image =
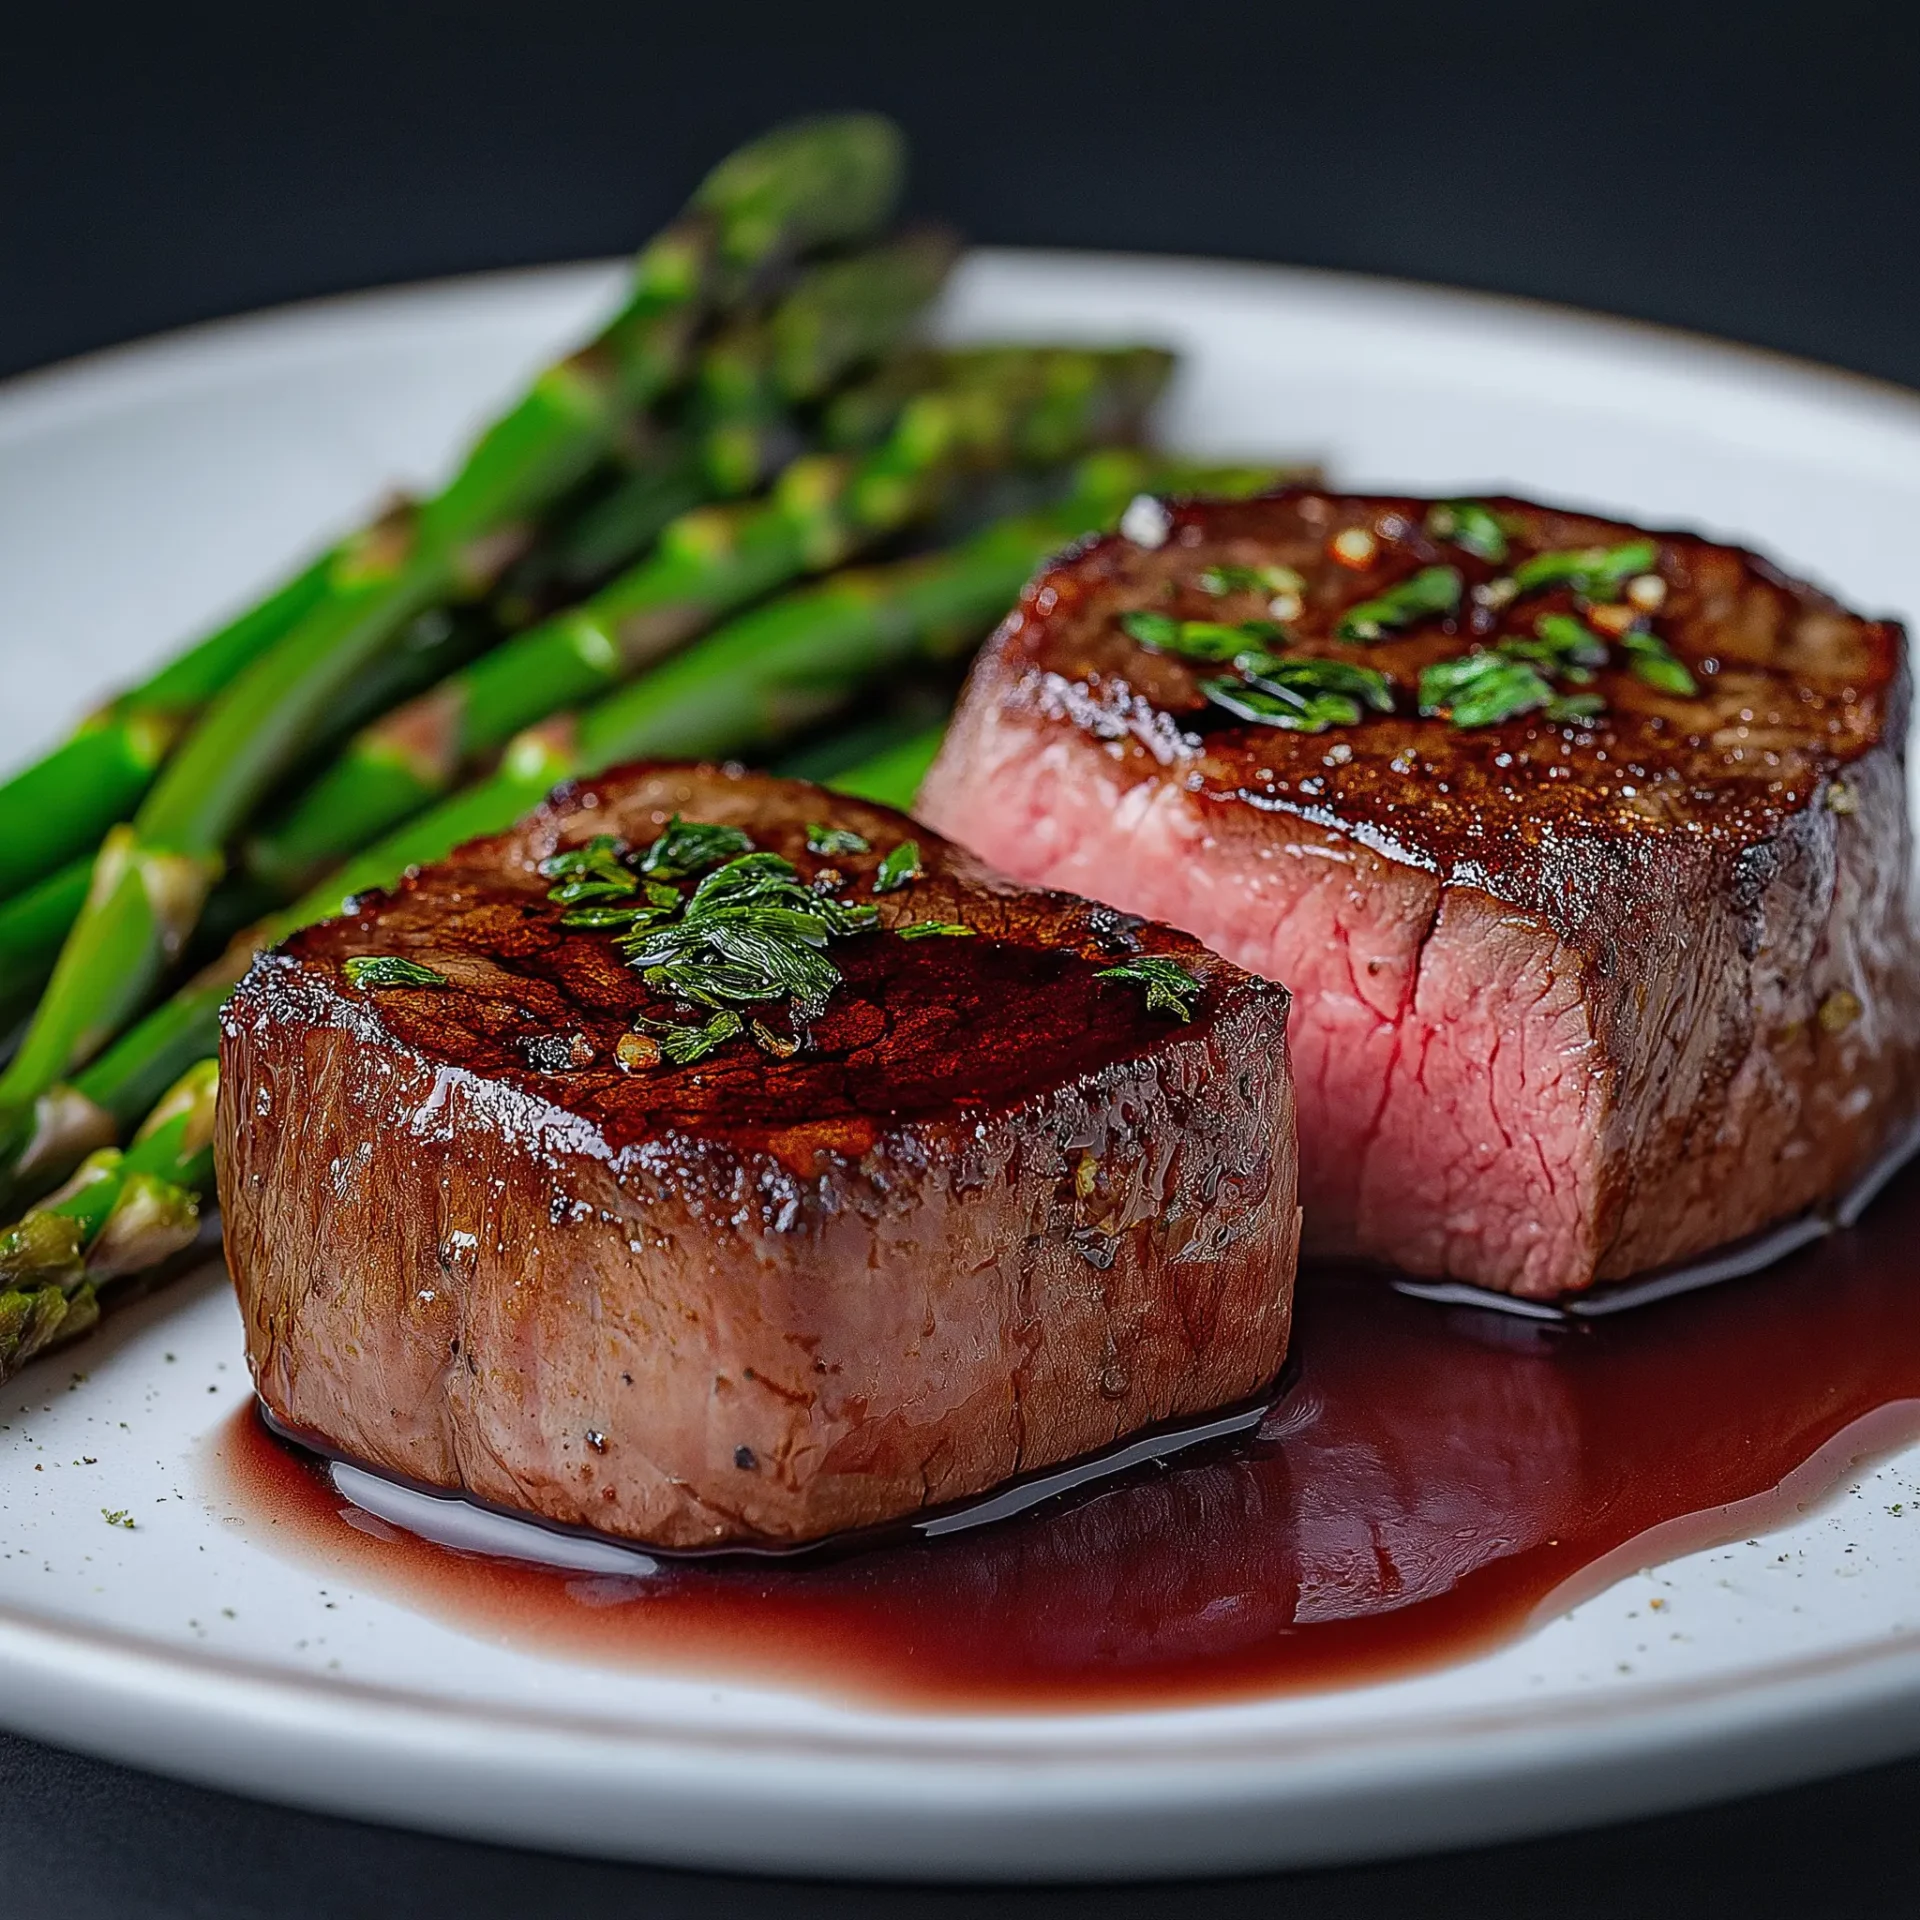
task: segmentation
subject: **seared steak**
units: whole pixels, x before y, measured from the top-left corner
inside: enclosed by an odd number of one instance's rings
[[[1286,1350],[1298,1225],[1285,995],[1174,933],[1071,898],[1027,891],[889,810],[738,770],[647,765],[561,791],[512,833],[477,842],[257,961],[226,1013],[218,1154],[227,1243],[259,1395],[281,1422],[369,1465],[550,1518],[672,1548],[796,1542],[910,1515],[1103,1446],[1136,1428],[1241,1399],[1274,1378]],[[646,980],[591,909],[553,900],[553,855],[609,834],[626,872],[676,817],[732,827],[880,925],[831,941],[838,986],[803,1008],[741,1007],[763,1025],[678,1066],[673,1047],[710,1014]],[[1156,955],[1183,971],[1171,996],[1105,970]],[[974,931],[903,939],[896,929],[930,921]],[[913,863],[894,851],[913,837],[924,872],[889,888]]]
[[[1549,1297],[1674,1262],[1793,1214],[1843,1190],[1914,1112],[1920,997],[1904,766],[1910,688],[1899,627],[1857,617],[1745,551],[1511,501],[1435,503],[1296,490],[1248,503],[1135,511],[1134,533],[1093,542],[1039,576],[979,662],[921,801],[925,818],[1019,879],[1075,889],[1187,929],[1229,958],[1293,989],[1306,1247]]]

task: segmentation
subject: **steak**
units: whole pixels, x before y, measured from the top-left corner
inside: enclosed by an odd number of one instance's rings
[[[1904,760],[1910,684],[1900,628],[1859,617],[1740,549],[1510,500],[1438,503],[1290,489],[1251,503],[1135,506],[1126,536],[1091,541],[1039,575],[978,662],[920,801],[925,819],[1024,881],[1075,889],[1190,931],[1230,960],[1292,988],[1306,1249],[1552,1298],[1679,1261],[1817,1205],[1846,1189],[1903,1133],[1915,1109],[1920,1002]]]
[[[257,1390],[272,1416],[320,1446],[423,1484],[669,1549],[792,1544],[910,1516],[1103,1447],[1132,1430],[1242,1400],[1273,1380],[1286,1353],[1298,1228],[1285,995],[1178,934],[1072,898],[1024,889],[890,810],[738,769],[647,765],[561,790],[511,833],[475,842],[258,960],[225,1012],[217,1153],[227,1244]],[[734,827],[856,918],[827,954],[841,979],[806,1005],[741,1007],[761,1023],[689,1059],[713,1010],[633,965],[597,909],[551,898],[556,853],[646,867],[676,820]],[[1148,960],[1174,968],[1172,991],[1150,991]],[[973,930],[901,938],[915,923]]]

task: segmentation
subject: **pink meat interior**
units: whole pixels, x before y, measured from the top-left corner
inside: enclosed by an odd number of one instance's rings
[[[1289,987],[1306,1245],[1317,1252],[1371,1258],[1414,1273],[1466,1273],[1519,1294],[1547,1296],[1584,1283],[1593,1271],[1603,1102],[1579,961],[1549,933],[1466,888],[1443,891],[1433,877],[1289,815],[1266,816],[1255,835],[1210,818],[1208,803],[1163,780],[1121,786],[1099,748],[1083,736],[1045,735],[985,703],[971,705],[920,796],[921,817],[1020,880],[1082,894],[1186,930],[1231,961]]]

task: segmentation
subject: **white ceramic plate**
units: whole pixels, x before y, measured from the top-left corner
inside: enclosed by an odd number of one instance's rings
[[[1024,1717],[893,1711],[701,1673],[602,1668],[515,1648],[315,1569],[209,1471],[205,1441],[246,1395],[236,1315],[212,1272],[128,1310],[92,1345],[0,1391],[0,1719],[28,1733],[255,1795],[492,1838],[690,1863],[911,1876],[1125,1875],[1330,1860],[1479,1840],[1700,1800],[1920,1747],[1920,1535],[1911,1516],[1920,1450],[1872,1470],[1790,1530],[1641,1573],[1494,1655],[1386,1685],[1192,1710]],[[950,306],[951,328],[1170,338],[1189,353],[1171,430],[1201,450],[1318,453],[1343,482],[1465,492],[1496,484],[1751,540],[1870,610],[1920,611],[1920,401],[1887,389],[1705,342],[1524,305],[1322,275],[1142,260],[982,253],[969,262]],[[514,383],[602,307],[616,279],[597,268],[502,277],[334,303],[197,332],[14,384],[0,404],[0,761],[23,757],[99,693],[254,588],[393,483],[421,483]]]

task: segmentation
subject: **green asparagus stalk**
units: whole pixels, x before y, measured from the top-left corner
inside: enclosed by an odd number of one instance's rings
[[[192,1244],[197,1235],[201,1201],[213,1186],[212,1139],[217,1089],[217,1063],[211,1057],[197,1062],[154,1107],[128,1149],[106,1148],[91,1155],[61,1190],[0,1236],[0,1383],[37,1354],[87,1332],[99,1319],[98,1288],[112,1278],[151,1270]]]
[[[92,872],[92,860],[82,855],[0,905],[0,1031],[11,1029],[34,1005],[87,894]]]
[[[664,526],[657,554],[613,581],[582,606],[549,621],[366,729],[325,772],[250,838],[243,854],[249,873],[285,896],[452,787],[457,776],[528,724],[618,669],[615,633],[651,622],[663,644],[723,612],[804,557],[808,528],[795,510],[819,485],[795,477],[770,509],[690,510]],[[558,557],[561,576],[641,533],[652,510],[760,479],[759,464],[783,440],[792,448],[791,409],[820,398],[839,378],[894,343],[937,291],[955,256],[949,236],[929,230],[812,270],[766,321],[737,325],[704,355],[693,409],[697,429],[679,466],[625,486],[591,513]]]
[[[175,740],[223,687],[289,631],[323,597],[335,555],[329,554],[310,564],[272,594],[205,638],[141,685],[117,697],[88,718],[65,743],[0,786],[0,899],[45,879],[73,859],[92,854],[107,829],[133,812]]]
[[[914,229],[881,246],[810,267],[768,316],[739,320],[703,348],[684,417],[675,432],[651,432],[617,479],[539,547],[502,585],[516,624],[525,625],[536,611],[580,599],[642,553],[676,516],[712,499],[750,495],[801,450],[803,437],[793,411],[816,403],[863,365],[891,352],[940,288],[957,254],[957,242],[944,229]]]
[[[672,523],[654,554],[581,605],[521,635],[362,733],[334,767],[248,848],[249,871],[289,891],[425,807],[521,731],[555,710],[582,704],[655,662],[729,613],[803,573],[823,570],[934,512],[958,474],[1036,459],[1049,463],[1101,440],[1131,437],[1171,368],[1167,356],[1152,350],[1035,349],[969,364],[957,385],[910,398],[886,442],[866,456],[808,456],[789,466],[767,501],[697,511]]]
[[[83,855],[0,904],[0,1036],[29,1013],[41,994],[88,894],[94,860]],[[411,695],[481,649],[491,636],[491,624],[469,609],[435,609],[420,617],[400,648],[362,678],[338,716],[341,731]],[[239,919],[228,918],[229,930],[252,918],[284,895],[268,894]]]
[[[526,398],[484,434],[441,494],[347,542],[328,569],[321,600],[215,699],[166,764],[131,823],[111,829],[96,860],[92,885],[30,1029],[0,1082],[0,1163],[36,1154],[41,1095],[100,1048],[141,1004],[194,929],[232,832],[309,744],[328,713],[414,616],[428,606],[484,590],[521,546],[536,518],[603,458],[623,420],[682,381],[691,362],[697,328],[711,312],[750,297],[768,272],[805,250],[867,234],[891,211],[900,176],[899,137],[887,121],[851,115],[782,129],[725,161],[697,191],[685,215],[641,254],[630,299],[594,342],[538,377]]]
[[[277,922],[268,937],[328,916],[355,894],[390,885],[409,867],[440,858],[462,839],[503,830],[563,779],[588,777],[629,759],[749,756],[841,711],[874,679],[908,662],[953,660],[969,649],[1009,605],[1037,564],[1066,541],[1110,523],[1141,490],[1245,494],[1273,484],[1275,468],[1206,468],[1115,449],[1087,459],[1069,499],[1047,511],[994,524],[955,547],[932,555],[839,573],[747,612],[644,676],[583,709],[527,730],[509,746],[495,775],[415,819],[345,863]]]
[[[958,255],[957,237],[944,228],[925,226],[908,231],[889,245],[815,267],[765,320],[736,327],[705,354],[690,410],[709,484],[722,497],[748,493],[765,481],[768,432],[789,429],[794,410],[819,403],[851,373],[891,353],[943,285]]]
[[[127,817],[148,789],[170,747],[219,693],[327,598],[338,553],[329,553],[131,691],[102,707],[62,746],[0,787],[0,899],[25,887],[96,846],[108,827]],[[808,246],[856,236],[879,226],[898,186],[898,138],[887,124],[862,115],[787,128],[733,156],[711,175],[682,224],[648,251],[663,280],[708,273],[714,293],[734,301],[769,263]],[[629,335],[644,317],[630,305],[623,317]],[[577,372],[593,372],[591,348]],[[804,353],[804,338],[789,351]]]
[[[496,775],[435,807],[349,862],[147,1017],[67,1084],[49,1091],[47,1139],[98,1145],[122,1136],[179,1075],[218,1047],[218,1010],[256,951],[340,910],[355,894],[395,884],[408,868],[440,858],[465,839],[505,829],[558,782],[652,753],[684,757],[747,753],[850,705],[865,687],[905,659],[954,659],[1002,613],[1039,560],[1065,541],[1111,522],[1138,490],[1248,494],[1274,483],[1276,468],[1209,468],[1117,450],[1085,460],[1071,500],[1050,512],[995,525],[949,552],[840,575],[747,613],[653,674],[565,721],[546,723],[515,740]],[[63,1175],[49,1145],[39,1164]]]
[[[567,581],[605,572],[706,496],[711,486],[697,448],[690,446],[677,461],[657,451],[588,514],[541,543],[540,554],[552,557],[549,578]],[[354,789],[382,781],[382,765],[347,756],[249,844],[248,873],[282,897],[307,885],[340,855],[341,816],[363,803]],[[0,905],[0,1031],[27,1015],[43,988],[87,893],[93,860],[83,856]],[[404,645],[364,676],[340,717],[343,727],[419,691],[439,667],[479,653],[506,615],[484,620],[468,609],[433,609],[418,618]],[[1011,370],[1034,351],[1023,347],[915,353],[843,398],[850,403],[833,432],[841,445],[880,434],[887,418],[926,386],[966,384],[986,378],[998,363]],[[817,327],[805,279],[774,315],[800,312]],[[863,256],[814,270],[839,277],[862,262]],[[736,429],[711,397],[708,418]],[[890,737],[917,730],[899,720],[886,729]],[[851,748],[835,768],[870,757]],[[739,384],[738,346],[727,378]],[[803,395],[810,387],[788,374],[788,384]],[[762,339],[770,330],[762,324],[750,330]],[[916,241],[915,250],[924,262],[926,242]],[[823,384],[830,375],[815,373],[812,384]]]
[[[767,770],[777,776],[831,787],[871,762],[919,740],[929,728],[944,725],[952,707],[948,691],[936,682],[944,677],[911,675],[890,687],[858,717],[807,733],[769,760]]]
[[[662,437],[645,458],[620,475],[533,548],[502,582],[494,598],[508,630],[518,630],[591,592],[649,548],[674,519],[711,499],[712,490],[697,441],[676,433]],[[764,455],[769,472],[779,464],[784,445],[776,447],[774,430],[769,431]]]
[[[32,1010],[87,895],[93,862],[82,856],[0,905],[0,1034]],[[332,781],[325,776],[302,798],[314,804],[293,811],[279,830],[261,834],[250,849],[248,870],[282,896],[311,883],[316,874],[340,857],[336,807],[317,803]],[[420,678],[451,652],[477,651],[482,642],[478,623],[459,611],[433,611],[419,620],[420,638],[355,689],[356,708],[381,707],[416,687]],[[868,754],[854,751],[832,761],[835,768],[867,759]],[[314,844],[303,845],[297,823],[305,815]],[[882,730],[892,736],[916,730],[904,720]],[[358,767],[359,778],[379,780],[378,768]],[[938,356],[929,356],[929,367],[937,371]]]
[[[928,729],[879,752],[829,777],[825,783],[836,791],[906,811],[910,811],[921,784],[941,746],[945,731],[944,725]]]

